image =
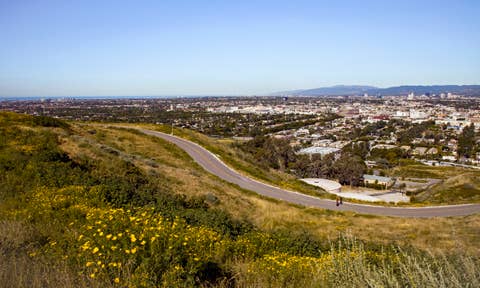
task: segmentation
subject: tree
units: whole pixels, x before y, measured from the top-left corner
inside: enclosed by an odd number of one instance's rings
[[[360,141],[358,142],[353,142],[348,145],[344,146],[342,150],[343,153],[350,153],[363,159],[365,159],[369,152],[369,146],[368,142],[364,141]]]
[[[461,134],[458,139],[458,148],[457,153],[459,158],[463,157],[470,158],[474,155],[475,151],[475,130],[473,122],[471,125],[464,127],[464,128]]]
[[[360,157],[353,155],[349,153],[344,153],[334,164],[334,170],[339,182],[343,184],[358,186],[361,182],[362,177],[366,170],[366,166],[364,162]]]
[[[242,149],[242,150],[251,154],[257,162],[271,168],[280,170],[284,171],[288,168],[290,163],[295,162],[296,156],[293,148],[289,145],[289,141],[286,139],[278,139],[273,137],[261,136],[256,136],[253,140],[249,141],[239,147]]]

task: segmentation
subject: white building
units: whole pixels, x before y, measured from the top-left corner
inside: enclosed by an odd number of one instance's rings
[[[412,109],[410,109],[409,114],[410,119],[415,120],[417,120],[426,119],[428,116],[425,112]]]
[[[311,155],[319,154],[322,157],[329,154],[335,153],[335,154],[340,152],[341,150],[337,148],[327,147],[323,147],[311,146],[313,147],[308,147],[300,150],[296,153],[298,154]]]

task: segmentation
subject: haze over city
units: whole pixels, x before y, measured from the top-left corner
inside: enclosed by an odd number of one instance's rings
[[[384,87],[402,85],[478,84],[480,72],[480,20],[480,1],[349,1],[68,1],[0,1],[0,96],[9,97],[33,96],[218,95],[261,95],[284,90],[305,89],[342,84]]]

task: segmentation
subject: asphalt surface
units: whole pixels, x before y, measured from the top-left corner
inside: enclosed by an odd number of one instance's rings
[[[351,211],[363,214],[369,214],[386,216],[405,217],[440,217],[463,216],[480,213],[480,204],[470,204],[439,206],[423,207],[386,207],[382,206],[352,203],[347,203],[343,200],[343,205],[336,206],[336,201],[328,199],[323,199],[300,193],[286,190],[257,181],[240,174],[229,167],[225,164],[216,156],[204,148],[197,144],[179,137],[155,131],[143,129],[138,129],[142,132],[148,135],[156,136],[173,143],[185,151],[201,166],[207,171],[217,176],[226,181],[237,185],[245,189],[256,192],[261,195],[292,203],[309,207],[313,207],[338,211]]]

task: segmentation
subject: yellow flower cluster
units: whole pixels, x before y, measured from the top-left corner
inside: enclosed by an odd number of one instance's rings
[[[294,272],[301,274],[311,274],[319,270],[326,270],[331,268],[333,255],[329,254],[324,254],[320,257],[295,256],[284,253],[275,253],[266,255],[262,258],[251,263],[247,273],[257,273],[268,272],[273,275],[278,274],[285,274]]]
[[[179,218],[168,220],[154,213],[153,209],[144,208],[137,211],[118,209],[91,209],[86,216],[87,223],[81,227],[81,233],[76,239],[79,248],[76,257],[83,260],[86,272],[95,277],[102,275],[107,275],[117,283],[122,283],[121,275],[123,266],[138,262],[153,255],[173,254],[171,258],[184,257],[192,263],[206,261],[213,258],[224,243],[221,235],[205,227],[192,227]]]

